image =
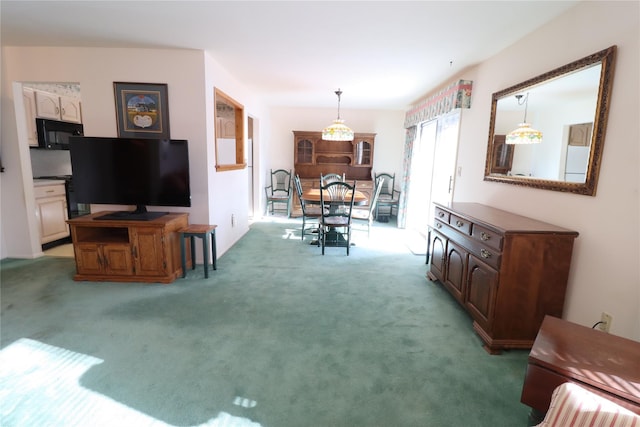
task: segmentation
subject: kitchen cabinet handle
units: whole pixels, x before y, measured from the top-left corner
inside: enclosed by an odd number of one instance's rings
[[[481,240],[486,241],[490,239],[490,235],[486,234],[488,233],[482,232],[481,235]]]
[[[438,229],[442,228],[442,224],[441,223],[437,223],[436,222],[435,227]]]
[[[491,257],[491,253],[485,249],[481,249],[480,251],[481,257],[487,259]]]
[[[456,222],[457,227],[461,227],[465,224],[462,221],[458,220]]]
[[[441,218],[445,217],[444,216],[444,213],[442,212],[438,212],[438,216]]]
[[[55,190],[46,190],[46,193],[51,193],[55,192]]]

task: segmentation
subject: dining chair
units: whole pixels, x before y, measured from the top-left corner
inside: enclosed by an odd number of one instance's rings
[[[374,181],[376,181],[380,178],[385,178],[385,183],[381,189],[375,213],[376,218],[379,220],[386,216],[383,214],[380,218],[380,207],[388,208],[388,216],[392,216],[394,207],[397,213],[399,203],[400,191],[395,189],[395,174],[383,173],[375,174]],[[380,222],[386,222],[385,220]]]
[[[320,182],[321,186],[327,185],[328,184],[332,182],[341,181],[345,182],[345,176],[343,173],[342,175],[334,173],[329,173],[331,174],[321,175],[320,178]]]
[[[267,210],[273,215],[275,209],[275,204],[286,204],[287,217],[290,217],[291,199],[291,170],[278,169],[279,170],[270,170],[270,186],[265,187],[266,205]]]
[[[318,232],[320,220],[322,213],[321,205],[315,205],[307,203],[302,197],[303,191],[301,181],[299,176],[297,173],[294,177],[294,184],[296,192],[300,202],[302,213],[302,226],[301,239],[304,240],[305,233],[307,230],[307,221],[312,221],[316,223],[315,227],[308,228],[311,230]]]
[[[349,255],[350,246],[351,228],[352,223],[351,218],[356,187],[356,183],[353,185],[340,181],[336,181],[321,187],[320,196],[322,209],[319,232],[320,231],[319,241],[322,247],[322,255],[324,255],[326,246],[346,247],[346,254]]]
[[[352,210],[352,220],[353,224],[366,224],[367,228],[367,237],[370,238],[370,232],[372,224],[374,219],[380,193],[383,187],[385,179],[381,177],[376,180],[374,190],[373,197],[368,207],[366,208],[362,208],[354,207]]]

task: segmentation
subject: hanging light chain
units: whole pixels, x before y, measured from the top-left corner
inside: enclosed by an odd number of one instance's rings
[[[337,119],[340,120],[340,103],[342,91],[341,92],[340,88],[334,93],[337,95],[338,99],[338,112]]]
[[[518,105],[522,105],[523,103],[525,104],[524,123],[528,122],[526,121],[528,106],[528,99],[529,93],[527,92],[526,96],[524,95],[516,95]],[[520,100],[523,98],[524,96],[524,100]]]

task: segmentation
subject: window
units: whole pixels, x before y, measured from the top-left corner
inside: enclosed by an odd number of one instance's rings
[[[214,100],[216,109],[215,114],[216,156],[216,171],[222,171],[242,169],[246,167],[244,155],[244,110],[243,106],[216,88],[214,90]]]

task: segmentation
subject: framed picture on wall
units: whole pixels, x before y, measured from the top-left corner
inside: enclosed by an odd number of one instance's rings
[[[137,83],[114,82],[114,88],[118,137],[147,138],[170,138],[167,84]]]

